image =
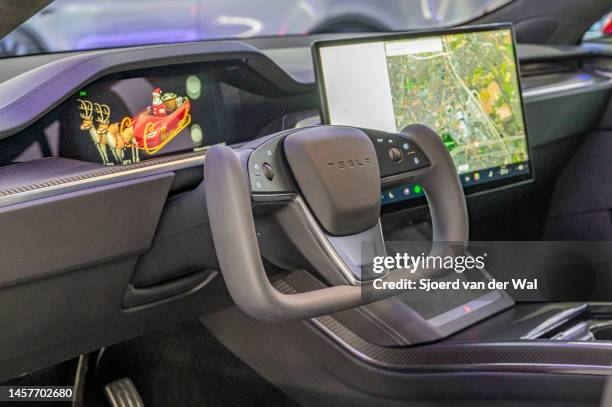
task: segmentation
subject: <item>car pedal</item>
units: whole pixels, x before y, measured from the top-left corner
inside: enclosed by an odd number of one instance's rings
[[[127,377],[125,377],[107,384],[104,388],[105,394],[109,402],[112,407],[144,407],[144,404],[137,389],[131,379]]]

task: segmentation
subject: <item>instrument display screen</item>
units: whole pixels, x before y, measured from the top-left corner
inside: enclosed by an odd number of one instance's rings
[[[59,118],[61,130],[60,156],[108,165],[126,165],[157,157],[202,150],[214,144],[233,144],[245,142],[255,137],[280,115],[283,107],[283,98],[274,99],[259,91],[246,68],[232,70],[232,65],[210,63],[170,66],[131,71],[125,73],[108,75],[82,88],[62,104]]]
[[[217,86],[204,75],[191,74],[182,76],[164,75],[157,77],[136,77],[124,79],[106,79],[95,83],[79,91],[68,107],[73,109],[72,120],[73,132],[78,133],[83,143],[88,142],[91,159],[107,165],[128,164],[170,153],[201,149],[215,141],[210,136],[217,121],[212,102]]]

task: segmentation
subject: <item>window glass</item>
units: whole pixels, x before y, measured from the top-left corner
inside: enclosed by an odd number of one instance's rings
[[[210,39],[292,35],[327,32],[401,31],[412,29],[454,25],[479,17],[507,3],[512,0],[254,0],[55,0],[0,41],[0,56],[25,55],[32,54],[194,41]]]

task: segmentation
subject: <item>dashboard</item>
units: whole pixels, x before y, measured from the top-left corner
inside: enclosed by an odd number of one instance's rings
[[[542,103],[552,99],[568,107],[581,104],[573,95],[582,94],[602,99],[610,88],[610,80],[596,75],[574,72],[572,67],[543,65],[540,60],[555,56],[551,51],[523,45],[516,51],[510,28],[504,25],[466,30],[378,36],[356,42],[354,34],[288,38],[286,46],[269,45],[266,39],[182,44],[80,53],[60,58],[56,55],[34,57],[42,66],[14,77],[0,78],[0,167],[8,168],[19,163],[26,167],[44,158],[60,158],[78,161],[81,165],[58,171],[69,178],[76,172],[98,168],[101,174],[126,172],[148,163],[179,161],[187,156],[203,157],[208,146],[215,144],[238,145],[268,134],[292,128],[323,123],[359,125],[397,131],[412,119],[407,113],[418,115],[417,120],[439,130],[454,156],[467,195],[533,179],[533,146],[546,145],[589,126],[593,115],[584,115],[564,129],[553,129],[541,113],[531,117],[529,143],[524,120],[531,110],[541,109]],[[362,61],[359,69],[344,69],[345,74],[335,85],[359,90],[352,101],[353,107],[340,105],[347,99],[330,101],[324,69],[331,69],[318,51],[346,49],[357,47],[396,48],[379,59],[363,52],[348,57],[372,60],[385,69],[366,75]],[[480,78],[479,91],[470,96],[461,89],[461,83],[449,69],[430,55],[441,44],[459,42],[468,45],[459,47],[455,61],[464,78]],[[420,185],[405,185],[384,191],[381,197],[384,212],[424,205],[425,199]],[[370,109],[372,98],[363,96],[377,87],[388,90],[378,108],[387,107],[378,115],[364,115],[354,108],[356,103]],[[418,63],[404,64],[403,60],[414,57],[400,50],[434,45],[434,49],[422,49],[428,57]],[[444,90],[449,103],[436,107],[425,95],[428,89]],[[24,175],[4,184],[22,186],[25,180],[43,181],[58,175],[29,176],[25,170]],[[474,48],[483,43],[490,53],[482,63],[475,52],[465,53],[466,49]],[[399,76],[391,93],[391,82],[380,77],[390,68]],[[20,198],[6,187],[0,197],[10,196],[8,203]],[[471,102],[476,98],[488,98],[479,111]],[[342,71],[342,59],[332,58],[330,63]],[[487,75],[500,74],[502,68],[505,76],[499,80],[489,80]],[[487,65],[500,59],[501,69],[496,71]],[[500,131],[509,136],[501,142],[493,140]],[[518,73],[517,55],[522,59],[523,76]],[[310,43],[316,42],[313,65]],[[31,200],[40,191],[28,188]],[[339,109],[349,113],[343,118],[335,113]],[[380,125],[372,121],[382,118],[388,122]],[[488,143],[496,143],[499,148],[485,147]],[[438,114],[430,114],[433,108],[443,110]],[[526,112],[521,96],[521,79]]]

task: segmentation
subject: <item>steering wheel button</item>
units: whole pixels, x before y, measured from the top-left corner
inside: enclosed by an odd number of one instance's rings
[[[267,179],[271,181],[273,179],[274,175],[274,173],[272,167],[269,163],[264,163],[262,166],[262,170],[264,175]]]
[[[388,158],[394,162],[399,162],[403,159],[403,155],[402,151],[398,148],[394,146],[388,149]]]

